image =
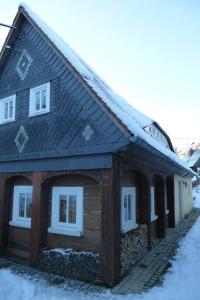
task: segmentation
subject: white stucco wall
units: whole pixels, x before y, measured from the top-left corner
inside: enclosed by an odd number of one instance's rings
[[[179,195],[179,182],[181,182],[182,192],[182,203],[183,213],[183,217],[185,217],[185,215],[191,211],[193,205],[192,202],[192,182],[191,177],[183,177],[176,175],[174,175],[174,187],[175,213],[175,225],[177,225],[180,221],[180,214]]]

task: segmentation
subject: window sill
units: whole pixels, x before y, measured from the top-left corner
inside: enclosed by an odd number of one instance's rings
[[[61,228],[49,227],[48,230],[49,233],[62,234],[60,235],[72,236],[81,237],[83,234],[83,232],[78,230],[71,230],[67,228],[65,229],[66,228]]]
[[[50,110],[46,109],[48,110],[44,110],[36,112],[29,113],[29,116],[27,117],[31,117],[29,118],[34,117],[44,114],[51,112],[50,111]]]
[[[0,125],[2,125],[10,123],[15,121],[15,119],[10,119],[8,120],[4,120],[0,122]]]
[[[158,218],[158,216],[156,215],[152,215],[151,218],[151,222],[153,222],[157,220]]]
[[[12,226],[23,228],[27,228],[30,229],[31,227],[31,223],[27,222],[23,222],[11,220],[10,222],[9,220],[9,225]]]
[[[130,231],[135,229],[138,228],[138,224],[133,224],[133,225],[126,227],[125,227],[121,229],[121,233],[123,234]]]

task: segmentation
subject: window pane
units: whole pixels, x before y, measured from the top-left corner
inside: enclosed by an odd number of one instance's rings
[[[19,217],[24,217],[25,215],[25,193],[20,193],[19,196]]]
[[[127,202],[128,198],[127,200],[127,195],[125,195],[124,200],[124,220],[125,222],[128,221],[128,215],[127,211],[128,205],[128,200]]]
[[[26,217],[31,218],[32,210],[32,193],[27,193],[26,196]]]
[[[41,104],[41,109],[46,109],[46,90],[42,90],[42,97],[41,95],[42,99]]]
[[[59,222],[65,222],[68,220],[66,219],[67,213],[67,196],[65,195],[60,195],[59,198]]]
[[[6,102],[4,106],[4,118],[5,120],[8,119],[8,102]]]
[[[40,92],[36,92],[35,95],[35,108],[36,112],[38,110],[40,110]]]
[[[9,104],[9,118],[12,118],[13,116],[13,101],[10,101]]]
[[[128,220],[131,220],[132,219],[131,212],[131,195],[129,194],[127,195],[128,199],[128,213],[127,211],[128,216]]]
[[[71,223],[76,224],[76,209],[77,197],[74,195],[69,195],[69,206],[68,219],[68,223]]]

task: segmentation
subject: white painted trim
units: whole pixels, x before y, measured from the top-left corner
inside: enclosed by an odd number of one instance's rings
[[[138,224],[136,223],[134,224],[133,224],[130,226],[125,227],[121,229],[121,233],[126,233],[127,232],[135,229],[138,228]]]
[[[156,215],[151,215],[151,222],[153,222],[157,220],[158,218],[158,216]]]
[[[39,115],[46,113],[48,113],[50,110],[50,82],[47,83],[39,86],[38,86],[34,88],[30,89],[29,107],[29,117],[31,117]],[[46,91],[46,107],[45,109],[41,109],[37,111],[35,109],[35,93],[39,91],[40,93],[43,89],[47,90]]]
[[[70,230],[65,228],[61,228],[49,227],[48,230],[49,233],[59,234],[64,235],[71,236],[75,236],[79,237],[83,235],[83,232],[82,231],[74,230]]]
[[[4,124],[9,123],[15,121],[15,117],[16,103],[16,95],[15,94],[8,97],[4,98],[0,100],[0,124]],[[4,116],[5,103],[9,103],[11,100],[13,103],[13,116],[10,118],[5,119]],[[8,108],[8,112],[9,114],[9,110]]]
[[[9,225],[12,226],[24,228],[26,228],[30,229],[31,227],[31,222],[27,222],[17,221],[11,220],[10,222],[9,220]]]
[[[31,228],[31,218],[25,217],[20,217],[19,214],[19,194],[22,193],[32,193],[32,186],[14,186],[13,199],[12,219],[9,223],[9,225],[18,227],[27,228]]]
[[[83,231],[83,187],[53,187],[52,190],[52,199],[51,220],[51,226],[48,230],[49,232],[54,233],[73,236],[81,236]],[[65,222],[59,222],[59,195],[61,194],[66,194],[67,196],[72,194],[76,195],[77,199],[76,214],[76,224],[73,224]]]
[[[155,212],[155,190],[154,186],[151,186],[150,189],[150,193],[151,209],[151,222],[152,222],[158,219],[158,217]]]
[[[138,226],[138,224],[136,222],[136,187],[122,187],[121,190],[121,232],[124,233],[137,228]],[[127,194],[131,195],[131,220],[129,221],[125,221],[124,218],[124,196]]]

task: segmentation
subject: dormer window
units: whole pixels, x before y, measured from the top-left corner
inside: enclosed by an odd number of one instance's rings
[[[34,116],[40,114],[46,113],[50,111],[50,83],[46,83],[46,84],[36,87],[30,90],[30,94],[29,111],[29,116]]]
[[[15,108],[16,96],[14,95],[11,96],[0,100],[0,123],[5,123],[10,122],[15,120]]]

